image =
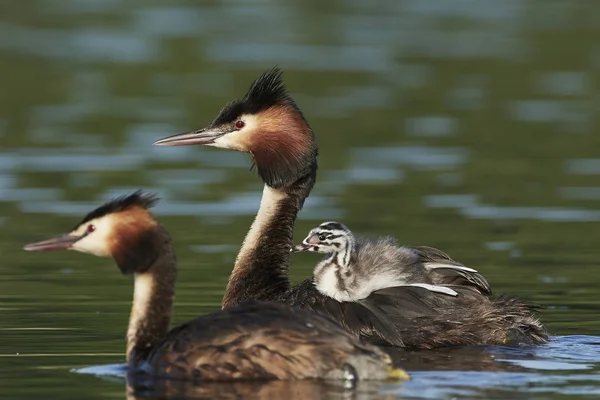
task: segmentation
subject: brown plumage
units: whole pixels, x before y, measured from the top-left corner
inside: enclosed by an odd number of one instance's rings
[[[345,379],[345,375],[357,373],[363,379],[386,379],[386,357],[373,346],[363,344],[345,330],[316,313],[303,310],[293,310],[278,304],[252,301],[243,305],[198,318],[192,322],[174,329],[163,342],[152,351],[148,358],[148,364],[159,366],[163,374],[172,377],[185,379],[191,370],[194,375],[206,380],[237,379],[277,379],[281,380],[321,378],[330,379]]]
[[[127,335],[127,360],[131,377],[139,374],[165,378],[202,381],[239,380],[257,379],[272,380],[321,379],[386,379],[390,372],[399,373],[391,367],[390,357],[374,346],[360,342],[356,337],[325,317],[310,311],[291,308],[282,304],[254,301],[201,317],[168,331],[171,318],[176,274],[176,259],[169,234],[147,209],[157,201],[155,197],[137,192],[100,207],[83,220],[71,233],[25,246],[25,250],[36,251],[70,249],[114,258],[123,273],[134,276],[134,297]]]
[[[415,322],[409,324],[395,323],[396,327],[405,347],[432,348],[463,345],[479,345],[492,344],[497,345],[545,343],[548,339],[547,332],[541,323],[531,315],[534,308],[517,299],[504,296],[493,298],[482,296],[476,288],[454,285],[447,286],[460,294],[456,298],[433,293],[421,288],[410,288],[400,291],[395,288],[381,289],[360,303],[382,319],[388,318],[395,321],[409,320],[414,318]],[[412,304],[405,310],[398,310],[397,304],[411,304],[405,300],[406,292],[417,290],[422,293],[415,294],[419,301],[418,305]],[[419,308],[429,309],[430,312],[416,311],[417,316],[411,316],[411,308],[419,310]],[[363,335],[373,337],[375,343],[380,341],[374,333]],[[398,302],[393,300],[399,296]]]
[[[360,302],[339,302],[324,295],[315,288],[311,278],[291,288],[289,277],[289,260],[295,220],[316,180],[317,162],[317,146],[311,129],[300,110],[286,91],[280,71],[275,68],[261,75],[252,85],[244,97],[227,105],[209,126],[197,131],[175,135],[159,140],[154,144],[164,146],[205,145],[252,153],[253,163],[264,183],[264,188],[260,208],[239,252],[222,303],[224,308],[234,306],[249,299],[270,300],[315,310],[330,316],[357,335],[393,346],[432,347],[461,344],[482,344],[543,343],[548,340],[548,334],[535,315],[534,308],[516,299],[490,298],[483,288],[489,287],[483,278],[473,280],[459,274],[448,274],[442,269],[437,270],[435,281],[441,284],[455,284],[464,289],[451,303],[446,300],[439,305],[429,304],[436,295],[419,288],[394,287],[375,292]],[[439,250],[424,247],[420,250],[423,257],[453,261]],[[453,317],[448,326],[445,315]],[[442,336],[451,326],[447,338]],[[418,332],[429,332],[431,337]],[[480,321],[477,326],[470,321]]]

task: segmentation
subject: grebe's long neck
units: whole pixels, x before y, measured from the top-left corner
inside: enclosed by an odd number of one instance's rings
[[[271,300],[289,289],[289,259],[292,246],[294,224],[298,213],[301,209],[313,186],[316,178],[316,169],[299,179],[288,187],[277,189],[265,185],[258,213],[247,234],[236,260],[233,271],[229,280],[222,303],[223,308],[237,305],[248,299]]]
[[[135,269],[142,272],[134,272],[134,295],[127,336],[127,362],[134,365],[146,358],[154,347],[162,341],[168,332],[172,314],[177,271],[175,254],[171,246],[169,237],[158,234],[162,240],[154,243],[160,250],[156,257],[146,266],[140,266]]]

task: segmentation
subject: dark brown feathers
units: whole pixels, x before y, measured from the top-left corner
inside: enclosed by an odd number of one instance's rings
[[[99,218],[109,214],[124,211],[132,207],[137,206],[144,209],[148,209],[154,206],[158,202],[159,198],[154,194],[145,192],[141,190],[136,191],[136,192],[113,199],[109,201],[87,214],[83,219],[76,227],[81,225],[91,220]]]
[[[266,184],[274,188],[282,188],[290,186],[303,177],[310,174],[316,174],[318,152],[313,132],[298,110],[289,106],[271,107],[258,115],[259,131],[248,146],[253,158],[253,166]]]
[[[146,272],[171,246],[171,240],[170,236],[164,227],[157,222],[149,213],[144,210],[136,210],[133,212],[123,213],[119,219],[119,225],[111,237],[111,253],[121,272],[128,275]],[[172,269],[176,270],[175,264]]]
[[[376,315],[386,316],[397,328],[405,347],[429,349],[452,346],[479,345],[497,345],[540,344],[549,341],[548,333],[535,315],[535,308],[519,300],[503,296],[496,298],[484,297],[476,288],[453,285],[448,286],[459,293],[458,297],[442,296],[416,288],[409,288],[410,291],[422,291],[418,295],[423,305],[431,310],[428,314],[409,306],[409,311],[400,309],[406,302],[406,288],[399,287],[385,289],[378,291],[361,303]],[[405,323],[405,319],[410,319],[412,323]],[[413,311],[419,315],[410,316]],[[386,297],[384,301],[377,296]],[[380,341],[375,336],[373,341]]]
[[[191,375],[194,379],[204,381],[254,379],[277,379],[282,380],[320,378],[340,379],[346,369],[361,372],[359,379],[385,379],[390,358],[375,346],[360,343],[353,335],[324,317],[309,311],[294,309],[279,304],[251,301],[239,306],[207,315],[174,329],[153,352],[148,359],[149,364],[155,366],[155,375],[186,379]]]
[[[318,292],[310,278],[285,293],[277,300],[298,307],[309,308],[335,319],[350,331],[364,339],[380,345],[427,349],[463,345],[498,345],[539,344],[547,342],[549,338],[546,330],[535,316],[535,308],[519,300],[503,296],[495,299],[484,296],[474,288],[459,286],[449,286],[460,294],[456,297],[440,295],[419,287],[394,287],[376,291],[367,298],[356,302],[339,302]]]

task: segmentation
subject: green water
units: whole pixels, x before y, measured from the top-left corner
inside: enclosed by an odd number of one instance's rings
[[[600,218],[600,138],[597,119],[600,60],[600,5],[590,1],[400,0],[277,3],[264,1],[201,2],[32,0],[0,4],[0,303],[0,396],[9,399],[123,398],[127,391],[115,365],[124,362],[124,338],[133,284],[110,261],[74,253],[31,254],[21,250],[22,244],[70,230],[86,212],[109,198],[141,187],[156,192],[164,199],[155,210],[174,237],[180,263],[175,324],[217,309],[239,245],[258,207],[262,184],[250,171],[248,156],[207,148],[156,148],[150,143],[166,135],[205,126],[226,102],[242,94],[259,72],[277,64],[285,70],[286,83],[317,134],[320,151],[318,183],[299,218],[295,234],[298,240],[322,220],[340,219],[360,234],[392,234],[405,244],[436,246],[484,274],[497,293],[507,292],[542,306],[541,317],[557,340],[537,349],[470,349],[408,354],[403,357],[414,378],[410,383],[350,391],[310,384],[215,388],[210,396],[328,398],[468,397],[473,398],[573,398],[600,394],[600,320],[597,235]],[[295,255],[292,267],[294,283],[310,275],[316,260],[314,254]],[[70,370],[98,366],[87,374]],[[197,391],[180,395],[209,396]]]

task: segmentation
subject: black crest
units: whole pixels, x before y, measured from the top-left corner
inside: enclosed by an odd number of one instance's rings
[[[136,206],[148,209],[154,206],[158,202],[159,198],[154,194],[145,192],[141,190],[136,191],[136,192],[113,199],[109,201],[87,214],[81,222],[76,226],[79,226],[91,220],[113,213],[123,211],[131,207]]]
[[[287,103],[294,103],[287,92],[283,79],[283,73],[277,66],[269,70],[264,72],[258,79],[254,81],[243,99],[243,101],[247,107],[247,112],[252,113],[258,112],[276,104]]]
[[[268,108],[278,104],[287,104],[292,106],[297,109],[295,104],[287,92],[283,79],[283,73],[277,66],[264,72],[253,82],[248,91],[243,98],[234,101],[225,106],[211,125],[220,125],[234,122],[236,118],[243,114],[255,114]]]

